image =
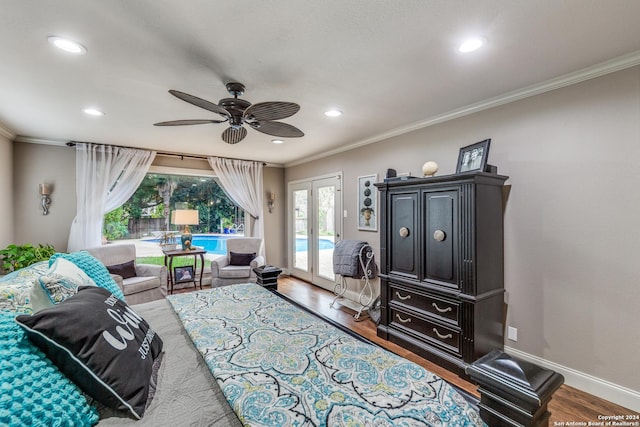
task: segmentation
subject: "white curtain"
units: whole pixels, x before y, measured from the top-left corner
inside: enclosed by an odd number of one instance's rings
[[[263,182],[263,163],[214,157],[209,157],[209,163],[225,191],[234,202],[248,213],[255,218],[254,227],[251,227],[251,237],[258,237],[263,238],[264,234],[263,205],[263,196],[262,192]]]
[[[156,154],[156,151],[150,151],[86,143],[77,143],[76,148],[76,182],[77,212],[71,226],[67,248],[70,252],[101,245],[102,241],[103,218],[105,214],[117,208],[126,202],[136,190],[144,178]]]

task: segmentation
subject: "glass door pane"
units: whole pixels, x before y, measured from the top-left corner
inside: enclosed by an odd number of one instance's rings
[[[294,267],[305,271],[309,271],[309,249],[308,240],[309,236],[308,203],[308,190],[298,190],[293,192],[294,204],[294,225],[295,235],[294,250],[295,254],[294,261]]]
[[[329,280],[333,284],[335,277],[333,270],[333,250],[336,237],[336,212],[335,208],[336,190],[335,184],[324,185],[319,183],[314,186],[314,193],[317,197],[316,210],[317,228],[318,232],[315,241],[315,246],[317,250],[318,260],[317,276],[321,279]]]

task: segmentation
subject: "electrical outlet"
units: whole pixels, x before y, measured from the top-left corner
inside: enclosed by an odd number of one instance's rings
[[[517,328],[509,326],[508,329],[507,339],[512,340],[512,341],[517,342],[518,337],[517,339],[518,332]]]
[[[343,211],[343,217],[346,218],[348,217],[348,213],[346,209]]]

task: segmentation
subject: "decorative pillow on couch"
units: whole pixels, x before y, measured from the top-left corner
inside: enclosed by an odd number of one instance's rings
[[[30,295],[33,312],[37,312],[43,309],[55,305],[76,294],[79,287],[84,286],[96,286],[95,282],[78,267],[73,263],[63,258],[57,258],[51,265],[48,271],[44,274],[38,277],[34,283]]]
[[[256,257],[256,253],[237,253],[230,250],[230,258],[229,265],[244,266],[249,266],[252,260]]]
[[[77,294],[52,307],[41,311],[31,316],[18,316],[15,321],[26,330],[28,336],[54,363],[64,373],[89,395],[109,407],[129,412],[135,418],[141,418],[146,408],[152,377],[159,367],[163,342],[146,321],[119,299],[102,287],[80,287]]]
[[[136,277],[137,275],[135,267],[135,261],[131,260],[131,261],[124,263],[110,266],[106,266],[107,270],[112,274],[120,275],[124,279],[130,278],[132,277]]]
[[[98,422],[98,414],[95,408],[91,407],[79,388],[56,368],[46,356],[28,340],[23,329],[15,323],[15,313],[0,311],[0,426],[23,426],[27,425],[54,426],[91,426]]]

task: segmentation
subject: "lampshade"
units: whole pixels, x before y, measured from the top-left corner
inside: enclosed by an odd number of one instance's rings
[[[189,228],[189,225],[195,225],[199,224],[199,215],[198,210],[177,209],[173,212],[172,217],[172,223],[178,225],[184,225],[181,236],[182,249],[187,250],[191,249],[192,235]]]
[[[178,225],[199,225],[199,215],[198,210],[174,210],[172,217],[172,223]]]

